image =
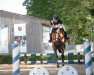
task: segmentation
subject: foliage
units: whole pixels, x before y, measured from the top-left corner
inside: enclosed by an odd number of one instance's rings
[[[94,41],[93,37],[94,39],[94,0],[25,0],[23,3],[24,7],[25,5],[27,10],[27,15],[29,15],[37,17],[46,19],[50,20],[51,19],[53,15],[58,15],[63,22],[67,30],[68,34],[71,39],[72,40],[70,40],[72,44],[78,44],[83,42],[84,41],[83,38],[87,38],[91,41]]]
[[[12,61],[12,56],[10,55],[0,55],[0,64],[11,64],[12,63],[11,59]]]
[[[30,60],[34,61],[39,60],[39,61],[46,60],[55,60],[55,56],[40,56],[34,57],[28,56],[27,58],[27,62],[28,60],[32,61]],[[12,55],[0,55],[0,64],[12,64]],[[79,58],[79,60],[83,59],[84,56],[82,55],[77,56],[79,55],[73,55],[67,56],[66,54],[65,59],[66,61],[68,57],[69,60],[78,60]],[[24,57],[20,57],[20,61],[24,61],[25,57],[23,56]],[[94,62],[94,58],[92,58],[93,63]],[[57,58],[60,59],[61,59],[61,57]]]

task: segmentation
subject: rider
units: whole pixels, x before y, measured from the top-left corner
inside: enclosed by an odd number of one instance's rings
[[[59,16],[54,16],[52,21],[50,22],[51,24],[50,36],[50,40],[49,41],[47,41],[51,43],[52,39],[52,36],[51,38],[53,28],[58,27],[56,26],[60,27],[59,26],[63,28],[64,30],[65,35],[64,35],[67,41],[69,38],[67,36],[66,30],[62,22],[58,17]]]

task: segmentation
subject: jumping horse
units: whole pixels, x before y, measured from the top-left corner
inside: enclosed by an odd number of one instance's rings
[[[62,66],[64,66],[64,57],[65,43],[65,38],[64,34],[65,36],[63,28],[58,28],[60,27],[56,28],[53,28],[52,33],[52,47],[54,51],[56,58],[56,60],[58,60],[57,50],[58,51],[60,52],[58,53],[61,53],[62,62]],[[59,63],[57,62],[57,67],[59,67]]]

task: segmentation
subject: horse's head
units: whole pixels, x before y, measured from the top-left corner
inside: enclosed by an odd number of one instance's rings
[[[55,41],[59,42],[62,41],[60,42],[65,42],[64,32],[63,28],[57,28],[56,31],[52,32],[52,41],[54,41],[55,43]]]
[[[60,39],[63,43],[65,40],[64,34],[65,36],[63,28],[58,28],[57,31],[57,37],[59,41]]]

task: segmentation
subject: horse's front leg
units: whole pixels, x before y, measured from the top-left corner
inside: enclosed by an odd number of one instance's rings
[[[64,49],[62,49],[62,55],[61,53],[62,62],[62,66],[64,66],[64,57],[65,59],[64,53]]]
[[[57,65],[57,69],[59,66],[58,59],[57,50],[58,49],[54,48],[55,57]]]
[[[59,66],[58,60],[57,49],[54,41],[52,44],[52,45],[55,55],[56,62],[57,64],[57,69]]]
[[[54,51],[55,53],[57,65],[57,69],[59,66],[58,59],[57,50]]]

